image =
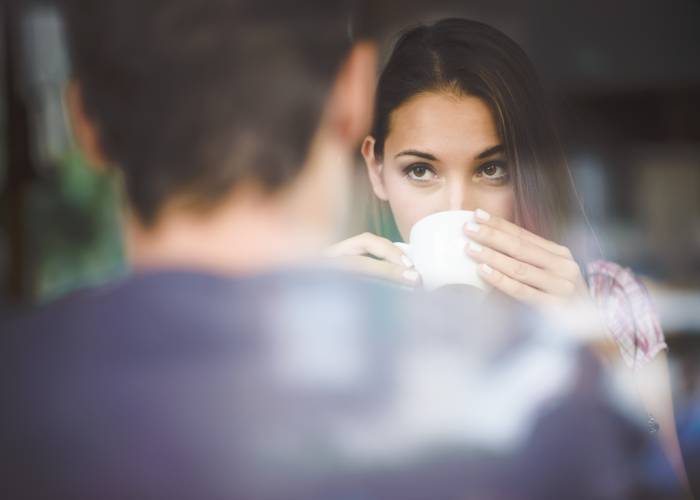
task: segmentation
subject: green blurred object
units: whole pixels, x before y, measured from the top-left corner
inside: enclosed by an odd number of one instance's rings
[[[372,195],[369,201],[367,222],[368,226],[368,231],[379,236],[386,238],[394,242],[399,242],[403,241],[390,208],[387,202],[380,201]]]
[[[59,162],[57,168],[34,185],[29,194],[27,215],[28,219],[30,248],[33,253],[29,260],[34,263],[31,280],[34,284],[34,300],[41,302],[50,300],[76,289],[105,282],[125,272],[123,245],[119,224],[117,185],[117,180],[114,175],[102,174],[88,166],[78,150],[74,149],[67,152]]]

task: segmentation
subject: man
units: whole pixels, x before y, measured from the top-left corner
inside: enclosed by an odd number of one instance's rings
[[[75,77],[66,94],[76,137],[91,164],[120,173],[124,187],[123,224],[131,275],[122,281],[69,296],[6,328],[1,365],[2,498],[440,498],[461,497],[496,498],[498,474],[480,474],[484,465],[454,451],[470,449],[474,441],[489,450],[526,432],[538,406],[525,404],[515,419],[483,438],[478,418],[469,433],[470,406],[460,398],[493,376],[491,360],[511,352],[508,334],[498,347],[473,341],[523,329],[520,319],[494,327],[486,307],[440,303],[434,310],[421,294],[411,296],[367,280],[306,268],[332,236],[344,206],[355,151],[369,124],[376,63],[375,44],[362,38],[348,39],[350,5],[342,1],[274,1],[179,0],[76,2],[63,3]],[[611,427],[595,427],[600,412],[591,403],[575,415],[583,419],[590,413],[600,449],[620,449]],[[517,484],[536,485],[526,491],[548,491],[544,476],[534,473],[508,486],[508,498],[515,498]],[[625,473],[610,487],[608,472],[595,487],[620,499],[627,485]],[[596,466],[604,471],[622,455],[602,452]],[[464,326],[488,335],[463,340]],[[477,366],[465,387],[461,366]],[[566,372],[549,396],[565,391]],[[580,462],[573,459],[565,464],[571,472]]]
[[[56,341],[51,358],[22,388],[52,380],[64,391],[71,370],[62,363],[74,363],[75,376],[95,381],[89,392],[108,383],[83,362],[119,352],[96,354],[85,342],[144,340],[155,334],[171,337],[160,348],[177,345],[178,332],[204,339],[222,330],[236,335],[236,326],[255,314],[243,311],[233,319],[223,316],[258,295],[265,299],[267,283],[228,281],[288,268],[312,259],[332,238],[344,203],[357,146],[369,126],[377,60],[375,44],[352,33],[353,2],[189,0],[119,1],[92,2],[66,1],[59,5],[65,21],[74,78],[65,93],[75,136],[90,165],[117,173],[124,182],[122,216],[130,277],[104,288],[79,293],[49,306],[31,318],[3,329],[22,339],[19,351],[36,360],[42,357],[31,342]],[[66,472],[37,458],[41,452],[60,453],[46,443],[36,447],[25,441],[39,476],[50,469],[59,478]],[[60,412],[41,396],[32,411]],[[91,490],[62,482],[65,494]],[[84,432],[100,419],[86,417]],[[22,371],[18,353],[17,370],[7,375],[14,378]],[[24,478],[36,488],[43,482]],[[229,320],[231,329],[221,328]]]

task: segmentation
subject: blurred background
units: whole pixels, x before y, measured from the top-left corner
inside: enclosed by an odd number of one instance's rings
[[[696,0],[630,0],[602,1],[491,0],[411,2],[376,1],[372,4],[370,21],[380,25],[386,52],[397,30],[409,24],[454,14],[479,20],[501,29],[519,43],[532,59],[552,100],[584,207],[607,258],[630,267],[643,276],[659,308],[669,345],[677,416],[682,440],[700,456],[700,301],[700,3]],[[70,71],[59,20],[48,1],[0,2],[0,317],[26,306],[50,300],[77,288],[106,281],[124,272],[125,267],[116,211],[118,179],[94,171],[86,165],[71,137],[61,93]],[[366,193],[357,193],[358,206],[366,200]]]

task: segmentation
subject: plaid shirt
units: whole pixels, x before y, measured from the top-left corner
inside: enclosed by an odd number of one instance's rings
[[[631,270],[608,261],[598,260],[587,264],[588,285],[591,295],[603,315],[608,329],[617,343],[624,361],[630,368],[639,368],[653,359],[655,355],[667,347],[656,310],[647,289]]]

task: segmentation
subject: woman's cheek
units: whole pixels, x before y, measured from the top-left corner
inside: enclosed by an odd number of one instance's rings
[[[515,213],[514,209],[515,205],[514,198],[514,193],[512,189],[508,189],[500,192],[494,192],[484,193],[477,202],[478,207],[492,214],[509,221],[513,221]]]

